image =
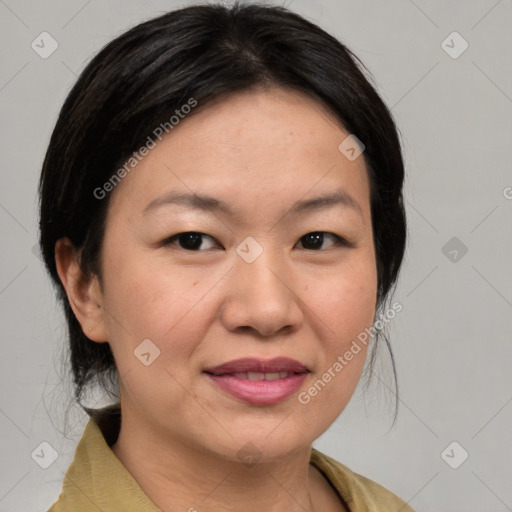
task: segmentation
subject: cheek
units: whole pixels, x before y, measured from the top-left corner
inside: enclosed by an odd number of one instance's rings
[[[376,308],[377,282],[376,270],[372,258],[367,258],[356,263],[342,267],[328,279],[323,280],[320,287],[313,282],[309,282],[307,286],[308,290],[305,295],[308,304],[325,326],[326,331],[331,334],[332,344],[342,346],[351,338],[358,334],[373,323]]]
[[[207,334],[208,325],[214,320],[210,293],[224,273],[219,270],[211,271],[206,275],[200,272],[180,271],[143,260],[139,257],[131,260],[129,265],[120,264],[110,268],[109,280],[105,284],[106,307],[109,308],[108,323],[109,340],[120,377],[121,386],[131,402],[144,410],[145,404],[158,402],[167,407],[182,407],[188,396],[179,383],[187,382],[188,374],[193,371],[193,353]]]
[[[329,421],[337,416],[348,402],[359,380],[366,358],[367,349],[370,338],[367,332],[373,323],[375,314],[377,280],[375,266],[371,257],[356,264],[345,267],[331,279],[323,282],[321,287],[315,286],[313,282],[308,282],[305,297],[314,315],[318,329],[317,337],[323,342],[321,359],[315,371],[317,382],[315,389],[311,389],[311,399],[317,406],[331,404],[333,417],[329,417]]]
[[[213,289],[224,273],[221,268],[212,271],[170,268],[165,262],[144,260],[140,254],[136,257],[123,259],[111,258],[109,262],[116,261],[115,266],[105,261],[105,305],[108,310],[107,318],[109,337],[114,352],[132,352],[144,339],[150,339],[161,351],[161,357],[172,351],[174,361],[186,356],[194,349],[194,340],[201,339],[212,314],[207,307],[209,291]]]

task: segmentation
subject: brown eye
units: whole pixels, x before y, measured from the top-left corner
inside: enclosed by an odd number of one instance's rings
[[[190,251],[199,251],[209,249],[215,246],[215,244],[212,237],[199,232],[183,232],[185,233],[180,233],[169,238],[163,243],[168,246],[169,244],[176,245],[185,250]]]
[[[347,245],[344,239],[332,233],[318,231],[309,233],[300,238],[299,242],[301,243],[304,249],[311,250],[319,250],[331,247],[336,244],[341,245]],[[326,248],[324,245],[324,242],[328,244]]]

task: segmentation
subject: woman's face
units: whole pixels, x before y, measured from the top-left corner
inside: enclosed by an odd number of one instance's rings
[[[102,329],[112,348],[119,374],[123,415],[140,431],[233,460],[252,450],[264,460],[289,455],[310,444],[325,431],[347,405],[360,376],[366,353],[364,344],[354,351],[353,340],[373,322],[376,304],[377,276],[371,221],[368,178],[363,157],[349,159],[337,148],[349,135],[317,102],[296,92],[275,90],[238,93],[184,119],[117,185],[110,199],[102,256]]]

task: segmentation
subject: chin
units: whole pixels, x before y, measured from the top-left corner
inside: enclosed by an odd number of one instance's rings
[[[263,418],[259,420],[255,418],[241,418],[228,424],[230,436],[224,432],[220,438],[212,439],[208,444],[211,451],[225,459],[236,462],[240,461],[248,464],[255,463],[275,462],[277,460],[285,460],[303,450],[308,450],[313,442],[322,432],[308,432],[303,424],[298,425],[290,421],[290,417],[273,415],[269,418]]]

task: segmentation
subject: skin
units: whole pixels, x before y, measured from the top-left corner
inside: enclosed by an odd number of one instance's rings
[[[86,335],[95,342],[110,342],[118,369],[123,423],[113,450],[155,504],[164,510],[232,511],[346,510],[325,478],[309,464],[310,446],[336,419],[349,402],[360,377],[366,354],[364,347],[306,406],[299,402],[296,394],[280,403],[268,406],[248,405],[224,393],[202,372],[205,368],[243,357],[291,357],[305,364],[311,372],[298,392],[305,391],[346,352],[359,333],[373,324],[376,304],[377,276],[370,211],[369,182],[363,156],[350,162],[337,148],[349,134],[320,103],[295,91],[279,89],[257,89],[214,102],[180,122],[111,193],[102,253],[102,280],[81,273],[76,252],[66,238],[57,243],[56,256],[59,273],[74,311]],[[167,204],[144,211],[148,204],[172,191],[212,196],[226,203],[234,212],[202,211],[187,206]],[[339,190],[351,196],[358,208],[341,204],[290,214],[294,202],[326,195]],[[175,234],[191,231],[205,233],[201,251],[187,251],[176,241],[166,245],[162,242]],[[263,247],[263,253],[250,265],[234,251],[250,235]],[[322,248],[313,251],[301,237],[316,230],[336,234],[350,242],[347,247],[326,234]],[[133,352],[147,338],[161,350],[158,358],[145,367]],[[241,463],[236,453],[250,441],[262,453],[259,462],[249,467]]]

